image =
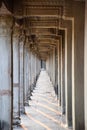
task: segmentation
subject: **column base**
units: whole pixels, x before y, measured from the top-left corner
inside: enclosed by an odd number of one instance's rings
[[[32,92],[34,91],[31,91],[30,96],[32,96]]]
[[[25,107],[23,106],[21,107],[20,108],[20,114],[25,114]]]
[[[67,127],[70,128],[72,127],[72,121],[68,121],[67,123]]]
[[[21,121],[20,117],[16,116],[18,117],[13,117],[13,126],[19,126],[21,122]]]
[[[29,99],[27,100],[31,100],[31,96],[26,97]]]
[[[29,106],[29,101],[26,100],[24,104],[25,106]]]
[[[34,89],[34,85],[32,83],[31,87],[31,91],[32,93]]]
[[[67,123],[65,126],[65,128],[69,128],[71,130],[73,129],[71,124],[69,127]]]
[[[58,97],[58,85],[55,85],[54,88],[55,93]]]
[[[61,108],[61,112],[63,116],[65,113],[65,108]]]
[[[31,91],[28,91],[27,98],[28,101],[29,99],[29,98],[31,95]]]

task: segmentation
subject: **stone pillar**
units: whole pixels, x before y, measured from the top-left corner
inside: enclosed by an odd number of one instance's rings
[[[19,27],[17,27],[15,26],[13,30],[13,124],[16,125],[20,124],[20,108],[19,104],[20,96],[19,98],[20,91],[19,93],[20,88],[19,79],[19,36],[20,32]]]
[[[19,58],[20,56],[20,113],[23,114],[25,113],[24,102],[24,37],[22,34],[20,37],[19,47],[20,51]]]
[[[31,93],[33,92],[33,53],[32,52],[30,52],[30,82],[31,82]],[[33,95],[31,94],[31,95]]]
[[[49,70],[50,80],[51,78],[51,62],[50,53],[49,56],[49,61],[50,67],[49,65]]]
[[[85,53],[85,57],[84,61],[85,59],[84,64],[85,62],[84,74],[85,78],[84,76],[85,80],[84,79],[85,83],[84,81],[85,85],[84,83],[85,88],[84,93],[85,91],[84,95],[85,99],[84,104],[85,102],[85,130],[87,130],[87,2],[86,0],[85,11],[85,43],[84,47],[85,51],[84,49]]]
[[[71,127],[72,125],[72,34],[71,29],[72,31],[72,24],[71,26],[72,23],[68,21],[67,24],[67,30],[65,30],[65,87],[66,91],[65,89],[66,95],[66,123],[68,127]]]
[[[36,77],[37,75],[36,80],[37,80],[39,73],[39,62],[38,64],[39,60],[37,55],[36,60]]]
[[[55,65],[55,48],[53,48],[53,57],[52,62],[53,60],[52,64],[53,62],[53,72],[52,76],[53,80],[53,85],[55,88],[55,68],[56,70]]]
[[[58,98],[58,41],[55,49],[55,92]]]
[[[50,78],[53,84],[53,77],[52,79],[53,75],[53,49],[50,53]]]
[[[37,77],[36,71],[37,67],[36,69],[36,53],[35,56],[35,84],[36,82],[36,75]]]
[[[49,76],[50,76],[50,55],[49,53],[47,60],[48,64],[47,68]]]
[[[60,38],[58,45],[58,76],[59,74],[58,79],[58,96],[59,104],[61,107],[61,52],[62,42],[62,38]]]
[[[24,93],[25,97],[25,102],[24,103],[27,107],[29,104],[28,100],[29,88],[29,72],[30,74],[29,69],[29,59],[30,61],[29,56],[29,52],[28,45],[25,45],[24,48],[24,87],[25,91],[24,89],[25,95]]]
[[[52,71],[53,73],[52,68],[52,59],[53,51],[51,51],[50,54],[50,72],[51,82],[52,80]]]
[[[50,56],[51,56],[51,80],[53,84],[53,49],[52,52]]]
[[[36,75],[37,77],[36,72],[36,54],[34,54],[34,83],[36,86]]]
[[[48,71],[50,77],[50,55],[49,53],[48,62]]]
[[[25,42],[24,49],[24,90],[25,88],[24,93],[25,91],[24,98],[24,105],[26,105],[27,99],[26,100],[27,90],[27,61],[28,63],[27,59],[28,61],[27,54],[26,44]]]
[[[65,114],[65,33],[63,30],[62,34],[62,38],[61,49],[61,110],[62,114]]]
[[[38,66],[37,67],[38,64],[37,63],[38,59],[37,61],[37,54],[36,56],[36,80],[37,82],[38,74],[37,70]]]
[[[28,99],[30,99],[31,93],[31,53],[29,48],[29,90]]]
[[[73,113],[72,111],[73,123],[73,130],[84,130],[84,16],[85,12],[84,11],[85,7],[84,6],[84,2],[75,2],[74,7],[73,5],[74,21],[74,42],[72,44],[72,107]]]
[[[36,77],[35,74],[36,62],[35,59],[35,54],[33,54],[33,88],[35,88],[35,83],[36,85],[35,78]]]
[[[58,100],[59,98],[59,39],[57,44],[58,56]]]
[[[35,62],[34,53],[32,53],[32,78],[33,90],[35,86],[34,82],[35,80]]]
[[[33,92],[33,55],[31,51],[31,92]]]
[[[11,28],[12,29],[13,20],[12,16],[7,12],[9,11],[7,9],[4,13],[3,11],[3,9],[1,6],[0,11],[0,130],[12,130],[12,110],[13,94],[13,81],[12,64],[12,39],[11,41],[12,37],[12,32]],[[2,14],[5,13],[6,13],[8,14]]]
[[[46,60],[46,70],[49,75],[49,54]]]
[[[41,67],[40,69],[40,59],[38,57],[38,76],[40,72]]]

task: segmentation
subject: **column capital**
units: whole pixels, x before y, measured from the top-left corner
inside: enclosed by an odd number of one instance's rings
[[[21,31],[19,38],[20,43],[25,43],[25,35],[23,31]]]
[[[3,2],[1,2],[0,9],[0,15],[12,15],[10,11],[8,10]]]
[[[2,5],[0,9],[0,36],[5,36],[11,34],[13,25],[13,18],[12,14],[8,11],[4,4],[2,2]]]
[[[5,15],[7,16],[2,15],[4,16],[0,16],[0,36],[5,36],[11,34],[13,25],[13,18],[14,17],[10,16]]]
[[[6,28],[13,25],[13,17],[11,13],[11,11],[10,13],[4,4],[3,2],[0,8],[0,27],[4,27],[3,28],[5,27]]]
[[[27,48],[31,47],[29,45],[29,40],[27,36],[25,38],[25,48],[29,49]]]
[[[15,38],[19,37],[21,32],[20,27],[19,25],[15,23],[15,24],[13,28],[13,37],[17,37]]]

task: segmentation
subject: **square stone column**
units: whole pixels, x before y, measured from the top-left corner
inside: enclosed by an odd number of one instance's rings
[[[65,31],[62,32],[62,37],[61,50],[61,110],[62,114],[65,114]]]
[[[58,98],[58,40],[57,43],[55,50],[55,92]]]
[[[31,93],[33,90],[33,55],[31,51]]]
[[[53,66],[53,70],[52,68],[53,72],[53,77],[52,75],[53,81],[53,86],[55,86],[55,68],[56,70],[55,65],[55,46],[53,49],[53,60],[52,58]]]
[[[39,62],[38,56],[36,56],[36,80],[37,80],[39,73],[39,66],[38,62]]]
[[[35,84],[36,82],[36,75],[37,77],[36,70],[37,69],[36,66],[37,61],[36,63],[37,58],[35,53]]]
[[[25,39],[24,34],[21,34],[20,36],[19,49],[21,50],[19,50],[20,64],[20,113],[23,114],[25,113],[24,102],[24,43]]]
[[[27,73],[28,65],[28,59],[27,50],[27,46],[25,42],[24,49],[24,104],[26,107],[27,102],[28,104],[27,99],[27,90],[28,84],[27,80],[28,72]]]
[[[66,101],[66,106],[65,108],[66,112],[65,110],[66,114],[66,123],[68,127],[72,127],[72,21],[67,21],[65,25],[67,28],[65,31],[65,93],[66,99],[65,97]]]
[[[20,98],[19,93],[20,95],[20,90],[19,75],[19,68],[20,70],[19,65],[19,42],[20,28],[15,25],[13,31],[13,124],[16,125],[20,124],[20,107],[19,102],[20,104]]]
[[[73,8],[74,22],[73,20],[74,24],[73,30],[74,29],[73,35],[74,35],[72,46],[72,112],[73,126],[73,130],[84,130],[84,19],[85,9],[85,5],[84,7],[85,3],[83,2],[75,2]]]
[[[30,77],[30,57],[29,48],[27,44],[27,42],[24,47],[24,86],[25,92],[24,90],[25,94],[24,93],[25,97],[25,101],[24,102],[25,106],[29,106],[29,101],[28,101],[30,97],[30,92],[31,92],[30,88],[31,90],[30,85],[30,79],[29,81]]]
[[[84,55],[85,53],[84,57],[85,55],[84,60],[84,79],[85,83],[84,81],[84,88],[85,86],[84,90],[85,94],[84,92],[84,96],[85,110],[85,114],[84,112],[85,118],[85,130],[87,130],[87,2],[86,0],[85,11],[85,40],[84,51],[85,51]]]
[[[11,41],[12,37],[12,31],[13,19],[9,12],[8,11],[4,6],[4,11],[6,12],[3,12],[3,7],[1,7],[0,10],[0,130],[12,130],[12,110],[13,94],[12,96],[13,92],[13,77],[12,66],[13,68],[12,63],[12,39]],[[2,14],[5,13],[7,14]]]
[[[62,39],[61,37],[58,43],[58,96],[59,104],[61,107],[61,55],[62,51],[61,53],[62,49]]]
[[[31,91],[31,53],[30,48],[28,54],[29,52],[29,89],[28,94],[29,92],[28,96],[28,99],[30,99],[31,94],[32,96]]]

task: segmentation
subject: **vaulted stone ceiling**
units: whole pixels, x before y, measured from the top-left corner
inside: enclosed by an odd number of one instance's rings
[[[69,16],[73,15],[72,10],[73,6],[72,6],[75,1],[73,0],[14,0],[14,2],[11,1],[13,0],[2,0],[6,6],[14,15],[15,18],[17,22],[23,26],[23,29],[25,33],[27,42],[29,45],[32,51],[33,51],[39,55],[41,59],[46,59],[49,54],[52,50],[52,49],[56,47],[57,44],[59,39],[60,39],[60,35],[62,38],[62,32],[60,29],[61,24],[64,16]],[[0,4],[1,6],[1,2]]]

